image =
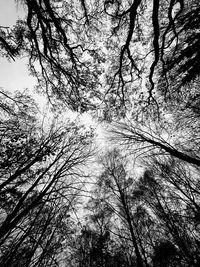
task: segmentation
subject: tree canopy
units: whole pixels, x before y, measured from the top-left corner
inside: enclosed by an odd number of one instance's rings
[[[15,3],[24,9],[24,18],[18,19],[13,27],[0,26],[0,54],[11,62],[23,57],[28,58],[28,69],[37,81],[36,89],[38,94],[45,94],[51,108],[51,115],[42,115],[33,97],[25,91],[12,93],[1,87],[0,94],[0,265],[14,267],[26,266],[35,267],[48,266],[93,267],[196,267],[200,266],[200,182],[199,178],[200,164],[200,95],[199,91],[200,57],[200,3],[196,0],[56,0],[16,0]],[[80,121],[85,113],[93,119],[93,127]],[[78,115],[79,119],[65,118],[70,111]],[[102,136],[99,137],[94,125],[100,126]]]
[[[177,1],[173,0],[167,1],[155,1],[151,0],[131,1],[51,1],[47,0],[43,1],[33,0],[29,1],[18,1],[24,8],[26,16],[24,20],[19,20],[11,30],[1,26],[1,37],[0,41],[2,54],[11,59],[15,59],[23,54],[29,57],[29,67],[33,75],[37,77],[40,89],[47,93],[50,100],[58,99],[65,103],[74,110],[83,111],[97,108],[103,102],[104,106],[119,109],[123,107],[127,109],[133,104],[131,99],[137,97],[141,105],[148,106],[152,103],[161,106],[158,97],[162,96],[161,101],[172,94],[173,88],[176,87],[176,91],[183,90],[184,85],[189,83],[198,77],[198,50],[199,8],[198,1]]]

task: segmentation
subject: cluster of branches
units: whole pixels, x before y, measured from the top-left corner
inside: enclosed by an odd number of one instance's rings
[[[117,141],[123,146],[128,147],[131,152],[139,155],[140,156],[145,153],[147,157],[149,153],[168,155],[179,159],[188,163],[193,164],[199,167],[200,165],[200,159],[199,154],[194,151],[186,151],[186,148],[182,149],[173,144],[175,140],[171,140],[171,143],[169,142],[158,133],[149,127],[138,127],[134,124],[128,123],[120,123],[116,124],[112,131],[113,136],[112,140],[116,142]],[[175,135],[173,139],[176,139]]]
[[[72,266],[119,267],[200,266],[199,213],[200,209],[199,176],[200,157],[199,150],[199,61],[199,1],[169,0],[138,0],[130,1],[108,0],[94,1],[84,0],[76,1],[24,0],[19,2],[25,6],[26,18],[17,22],[13,30],[0,26],[0,46],[2,55],[14,60],[19,56],[28,55],[30,71],[38,78],[38,87],[45,91],[50,101],[55,98],[65,103],[73,110],[83,112],[96,107],[94,99],[99,98],[109,108],[117,110],[122,107],[130,108],[142,103],[148,110],[139,107],[143,117],[138,118],[137,108],[132,112],[130,121],[116,123],[112,130],[113,142],[126,148],[126,152],[142,160],[142,173],[138,177],[133,171],[129,173],[130,162],[116,150],[107,153],[99,160],[103,172],[98,176],[94,194],[87,205],[88,217],[81,231],[72,226],[72,214],[76,209],[83,183],[85,164],[92,154],[93,133],[76,124],[69,121],[62,125],[53,121],[51,125],[43,126],[36,117],[38,110],[32,98],[24,93],[12,96],[1,89],[0,94],[0,175],[0,266]],[[152,100],[162,112],[157,120],[149,107]],[[126,114],[126,109],[120,113],[120,119]],[[105,62],[103,49],[108,53]],[[109,72],[104,73],[103,66]]]
[[[192,168],[181,161],[171,157],[165,158],[161,156],[153,156],[144,162],[142,174],[138,175],[131,169],[128,159],[120,155],[118,150],[113,150],[104,155],[101,160],[102,168],[102,173],[98,178],[93,197],[89,202],[87,208],[88,212],[86,225],[80,236],[82,241],[77,249],[80,253],[79,262],[79,266],[100,266],[110,267],[115,266],[137,266],[141,267],[160,266],[164,267],[171,266],[199,266],[200,262],[199,245],[200,245],[199,218],[199,200],[200,195],[199,190],[199,168]]]
[[[72,110],[81,111],[85,111],[90,103],[85,97],[83,89],[87,88],[93,91],[97,81],[94,75],[90,75],[90,65],[84,57],[87,52],[91,50],[86,42],[81,41],[81,36],[88,23],[87,9],[84,0],[76,3],[63,1],[51,1],[47,0],[43,1],[32,0],[30,1],[18,1],[24,8],[26,15],[26,19],[18,21],[13,29],[8,29],[1,26],[0,39],[2,53],[14,60],[19,56],[27,56],[29,59],[29,68],[31,72],[37,79],[39,88],[45,91],[50,101],[54,103],[53,99],[58,99],[67,104]]]
[[[68,121],[65,125],[53,122],[48,125],[43,125],[37,120],[34,105],[26,102],[21,98],[4,94],[9,109],[1,109],[0,140],[1,149],[0,158],[0,172],[1,176],[0,183],[0,262],[1,266],[58,266],[61,260],[60,256],[63,252],[63,241],[73,234],[70,216],[73,210],[76,210],[76,204],[83,186],[86,173],[84,176],[83,166],[85,166],[93,154],[93,150],[91,146],[93,136],[92,132],[84,130],[84,128]]]
[[[95,108],[94,98],[104,99],[105,94],[110,96],[112,104],[118,108],[130,102],[130,96],[138,90],[133,89],[142,85],[137,83],[147,77],[149,81],[147,86],[148,98],[143,101],[149,104],[152,99],[157,101],[155,95],[157,85],[165,96],[170,92],[172,85],[179,88],[195,79],[199,74],[199,48],[199,18],[199,1],[193,0],[188,4],[185,0],[155,1],[151,0],[119,1],[102,1],[98,4],[94,1],[67,1],[32,0],[19,2],[24,5],[26,14],[25,20],[18,21],[13,29],[7,29],[2,26],[0,33],[0,42],[2,52],[13,59],[20,55],[28,55],[30,70],[38,79],[39,86],[45,90],[50,100],[54,98],[61,100],[74,110],[83,111]],[[99,47],[105,46],[105,41],[101,42],[100,38],[107,39],[108,51],[115,51],[114,57],[107,57],[107,62],[110,66],[110,72],[105,89],[99,90],[101,74],[97,75],[99,71],[104,73],[100,61],[104,61],[103,54]],[[111,26],[105,26],[105,20]],[[113,41],[118,38],[119,42]],[[92,7],[95,3],[96,8]]]

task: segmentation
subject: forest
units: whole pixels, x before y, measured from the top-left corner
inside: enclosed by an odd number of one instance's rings
[[[35,92],[48,100],[49,109],[46,113],[42,112],[32,94],[24,90],[11,92],[1,87],[0,94],[0,267],[200,267],[200,93],[199,89],[200,71],[200,0],[13,0],[13,3],[24,9],[24,18],[18,19],[13,27],[0,26],[0,56],[11,62],[24,58],[28,60],[28,71],[36,80]],[[91,118],[92,124],[86,123],[81,118],[86,114]],[[68,114],[75,114],[76,119],[72,118]]]

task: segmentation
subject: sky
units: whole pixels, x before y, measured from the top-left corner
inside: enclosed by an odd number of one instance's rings
[[[28,71],[27,65],[28,59],[26,58],[19,59],[15,61],[9,61],[5,58],[0,57],[0,87],[1,87],[6,90],[13,92],[17,90],[23,90],[26,88],[33,89],[35,83],[35,79],[33,77],[29,76]],[[8,27],[12,27],[15,23],[18,18],[23,18],[24,14],[22,7],[16,5],[15,0],[0,0],[0,26]]]

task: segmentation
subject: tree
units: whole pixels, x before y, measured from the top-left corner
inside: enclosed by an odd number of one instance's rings
[[[2,264],[6,266],[16,264],[39,266],[43,263],[47,266],[53,266],[54,257],[59,249],[62,236],[57,234],[65,224],[64,220],[67,218],[67,214],[75,204],[75,200],[79,195],[82,184],[81,177],[86,178],[82,170],[78,169],[92,156],[93,152],[90,144],[93,137],[93,133],[85,130],[83,126],[79,126],[69,122],[65,125],[60,126],[54,122],[47,127],[40,128],[36,119],[25,112],[24,115],[8,113],[1,123],[1,180],[0,187],[1,195],[0,204],[1,208],[0,241],[2,250],[1,255]],[[7,255],[12,251],[12,255],[7,260]]]
[[[93,54],[96,59],[96,53],[93,48],[86,39],[90,39],[89,31],[87,34],[88,16],[85,1],[75,3],[71,0],[68,4],[66,1],[38,1],[35,0],[31,1],[17,1],[24,6],[26,16],[25,20],[19,20],[12,30],[1,28],[1,37],[0,41],[2,45],[2,50],[7,52],[7,55],[14,59],[20,54],[28,55],[29,59],[29,68],[33,75],[37,77],[38,83],[38,88],[43,88],[53,104],[53,98],[61,100],[69,106],[72,110],[83,111],[94,107],[86,95],[91,92],[98,95],[95,91],[95,85],[99,84],[96,75],[92,75],[93,70],[98,71],[97,67],[91,65],[93,61]],[[86,35],[83,39],[82,35],[83,31]],[[92,58],[90,63],[86,57]]]
[[[163,164],[162,161],[152,157],[152,161],[149,161],[148,169],[144,173],[144,174],[138,182],[137,193],[140,199],[144,200],[145,205],[147,205],[156,222],[164,232],[160,237],[158,235],[154,248],[154,255],[152,258],[153,261],[158,261],[157,264],[167,264],[160,254],[160,259],[156,252],[164,246],[169,246],[168,256],[172,266],[179,264],[179,266],[198,266],[199,264],[198,246],[199,232],[193,229],[195,228],[192,217],[186,215],[189,213],[187,208],[191,205],[194,209],[199,208],[196,205],[198,201],[198,192],[196,196],[194,183],[196,183],[195,178],[193,182],[192,176],[195,173],[190,173],[187,168],[177,161],[172,161],[171,164]]]
[[[153,266],[177,266],[181,263],[177,261],[180,259],[175,259],[178,255],[177,256],[176,248],[173,244],[168,241],[161,241],[155,248],[154,254],[153,257]]]
[[[43,266],[41,265],[49,266],[57,266],[61,263],[60,256],[62,254],[63,246],[62,244],[65,238],[69,238],[70,232],[71,230],[69,226],[70,222],[69,218],[70,208],[68,205],[62,206],[60,205],[59,201],[52,200],[47,203],[43,202],[36,208],[20,223],[18,227],[10,238],[6,240],[2,246],[3,254],[1,257],[1,266]]]
[[[143,229],[139,229],[139,225],[137,220],[139,213],[139,207],[138,203],[133,201],[131,196],[134,185],[134,180],[128,175],[126,170],[127,166],[126,158],[121,156],[117,150],[115,150],[108,153],[102,157],[101,163],[103,166],[103,171],[99,179],[99,184],[102,188],[103,192],[105,192],[105,197],[101,198],[113,212],[116,218],[116,225],[119,224],[122,229],[124,233],[121,237],[122,239],[125,238],[128,243],[132,247],[134,251],[135,263],[138,266],[148,266],[147,253],[145,246],[142,239]],[[125,237],[125,233],[128,235]]]
[[[131,264],[141,266],[199,266],[199,261],[198,245],[199,243],[199,231],[197,228],[198,223],[199,205],[198,175],[199,169],[194,166],[187,165],[178,159],[164,157],[162,154],[158,156],[149,154],[144,160],[142,166],[147,169],[139,177],[131,178],[128,174],[128,162],[126,158],[119,155],[119,153],[115,150],[102,157],[103,171],[98,180],[96,197],[93,202],[99,203],[99,208],[103,205],[112,211],[112,215],[111,219],[112,225],[110,231],[120,238],[118,240],[125,240],[126,244],[126,248],[132,246],[135,250],[132,255],[136,256],[136,261]],[[141,262],[137,260],[136,247],[141,258]]]
[[[43,124],[36,105],[30,96],[24,92],[12,95],[2,89],[0,91],[0,175],[0,262],[2,266],[81,266],[169,266],[200,266],[199,244],[199,168],[200,164],[199,145],[199,28],[200,22],[199,17],[200,5],[198,0],[185,1],[181,0],[124,0],[82,0],[78,1],[52,0],[24,0],[16,2],[24,7],[25,18],[17,21],[15,26],[11,28],[0,26],[0,54],[13,61],[22,56],[27,56],[29,60],[29,70],[38,80],[37,89],[45,93],[53,106],[62,112],[63,105],[79,113],[87,112],[109,123],[113,121],[111,132],[115,147],[126,149],[126,153],[115,149],[104,153],[97,165],[101,169],[96,182],[95,191],[87,205],[88,220],[73,227],[74,220],[73,215],[77,208],[80,195],[88,176],[85,172],[87,162],[93,154],[92,145],[94,134],[78,123],[69,120],[65,122],[56,117],[50,122]],[[136,175],[138,163],[140,164],[140,176]],[[136,163],[133,168],[133,155]]]
[[[75,253],[77,260],[78,266],[98,266],[102,267],[127,266],[131,266],[130,259],[127,255],[126,249],[113,234],[113,222],[112,218],[113,212],[111,208],[104,201],[101,197],[100,193],[97,197],[91,197],[87,204],[85,208],[87,213],[80,233],[77,237],[76,241],[79,240],[78,245]],[[94,193],[97,195],[97,192]]]
[[[199,9],[199,1],[193,0],[188,4],[185,0],[155,1],[148,0],[124,1],[88,1],[69,2],[63,1],[39,1],[35,0],[29,1],[17,1],[24,6],[26,18],[17,22],[13,29],[1,28],[1,52],[14,59],[20,54],[29,54],[30,69],[37,78],[39,83],[53,102],[53,96],[66,103],[74,110],[84,111],[90,109],[95,109],[104,98],[105,110],[109,107],[115,109],[120,108],[122,114],[134,104],[141,102],[149,107],[150,102],[159,104],[157,89],[166,93],[171,91],[173,77],[183,75],[180,79],[180,86],[191,82],[199,75],[198,68],[198,32],[199,22],[196,15]],[[144,78],[148,80],[144,95],[138,88],[142,86]],[[105,56],[109,69],[109,74],[104,71]],[[110,53],[114,52],[113,56],[106,56],[105,52]],[[131,97],[135,98],[135,103],[131,102]],[[122,106],[126,107],[122,113]],[[178,68],[176,62],[180,63]]]
[[[117,140],[119,144],[127,146],[131,151],[142,155],[145,151],[148,155],[148,151],[152,151],[156,154],[170,155],[171,156],[179,159],[191,164],[198,166],[200,166],[200,159],[198,154],[191,150],[187,149],[187,145],[191,143],[187,139],[182,142],[186,144],[186,146],[181,146],[181,139],[179,135],[176,136],[179,138],[180,145],[176,145],[176,138],[175,133],[173,136],[173,132],[169,134],[163,126],[163,122],[159,123],[152,125],[146,126],[145,127],[143,122],[139,127],[135,123],[127,122],[123,123],[123,122],[115,124],[111,131],[113,135],[111,139],[115,141]],[[171,128],[170,130],[172,131],[175,129]],[[167,137],[170,141],[166,141]],[[154,126],[156,127],[154,130]]]

